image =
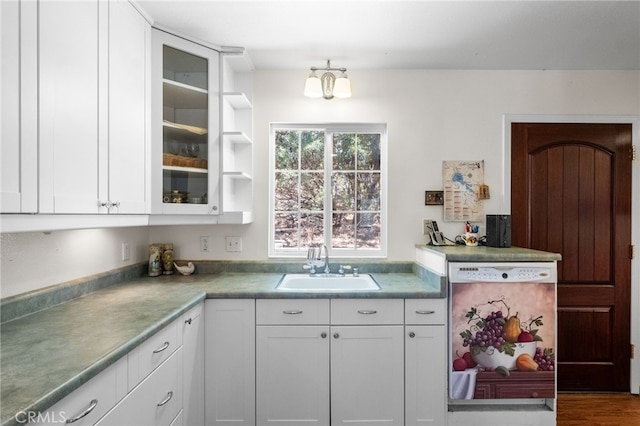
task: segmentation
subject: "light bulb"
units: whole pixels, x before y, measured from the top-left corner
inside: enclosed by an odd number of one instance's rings
[[[351,90],[350,81],[345,73],[342,73],[336,78],[333,90],[333,95],[338,98],[351,98]]]
[[[308,77],[305,84],[304,95],[308,97],[315,98],[319,98],[323,96],[322,88],[320,80],[315,72],[311,72]]]

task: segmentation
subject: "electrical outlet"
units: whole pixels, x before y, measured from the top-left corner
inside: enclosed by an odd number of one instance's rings
[[[122,261],[126,261],[130,260],[130,247],[129,243],[125,242],[124,241],[121,245],[121,257]]]
[[[227,236],[226,239],[226,251],[229,252],[241,252],[242,250],[242,237],[231,237]]]
[[[210,248],[209,241],[209,236],[201,236],[200,239],[200,251],[203,252],[209,252]]]

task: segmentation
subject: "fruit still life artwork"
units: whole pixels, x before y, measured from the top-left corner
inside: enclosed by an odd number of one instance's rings
[[[474,368],[478,371],[494,371],[504,376],[509,376],[512,371],[531,372],[543,371],[552,373],[555,369],[555,297],[552,287],[540,283],[532,284],[523,283],[509,288],[491,288],[491,294],[484,288],[472,285],[457,287],[453,298],[458,306],[452,306],[452,348],[451,367],[453,371],[463,371]]]

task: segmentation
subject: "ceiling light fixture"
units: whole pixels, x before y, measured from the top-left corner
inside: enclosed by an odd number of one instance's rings
[[[332,99],[333,97],[342,98],[347,98],[351,97],[351,92],[350,81],[346,74],[346,68],[332,68],[330,64],[330,60],[327,60],[327,66],[324,68],[310,67],[311,72],[308,77],[305,84],[304,95],[308,97],[315,98],[325,97],[325,99]],[[319,77],[316,73],[316,71],[326,71]],[[340,73],[336,76],[333,72],[335,71]]]

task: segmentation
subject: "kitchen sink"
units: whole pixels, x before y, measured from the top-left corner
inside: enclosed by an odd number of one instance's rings
[[[378,284],[371,275],[367,274],[356,276],[351,275],[329,274],[321,274],[312,275],[306,274],[285,274],[276,287],[276,290],[284,291],[327,292],[350,291],[376,291],[381,289]]]

